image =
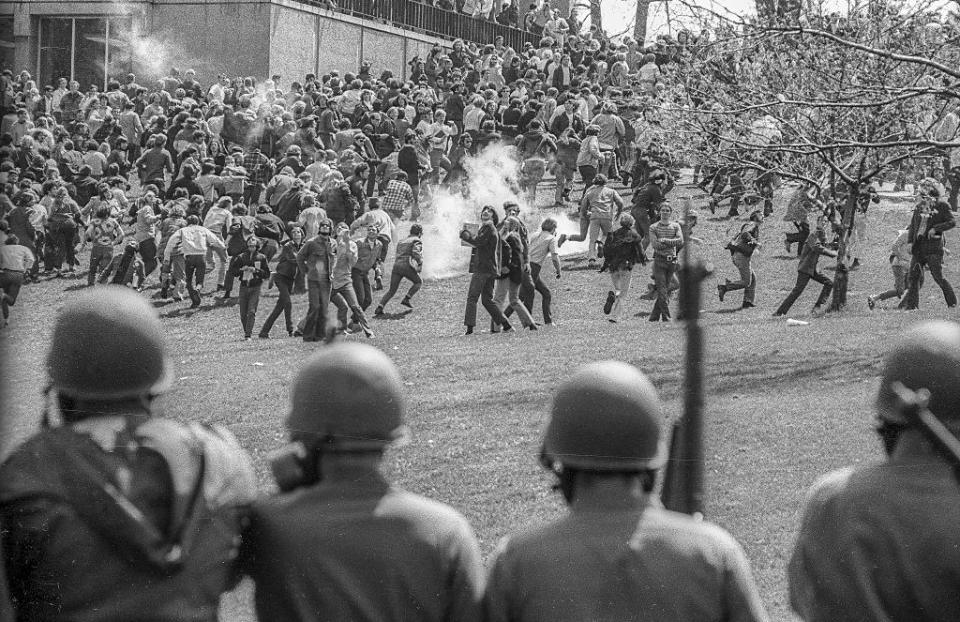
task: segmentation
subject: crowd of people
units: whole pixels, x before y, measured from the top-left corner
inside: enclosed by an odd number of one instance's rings
[[[620,320],[634,266],[651,263],[651,282],[642,298],[654,300],[650,321],[669,321],[672,295],[679,287],[678,265],[688,242],[696,244],[696,212],[681,214],[668,196],[678,181],[679,164],[694,164],[694,181],[708,196],[711,213],[727,200],[729,217],[741,216],[741,206],[758,204],[727,246],[739,278],[718,283],[718,297],[743,289],[742,309],[754,307],[758,283],[750,259],[762,247],[760,226],[773,212],[777,176],[769,172],[747,180],[747,171],[703,161],[680,163],[670,153],[656,102],[668,82],[683,79],[682,67],[710,44],[711,32],[683,32],[644,48],[628,38],[619,42],[546,23],[541,40],[514,51],[498,39],[484,46],[458,40],[412,60],[406,78],[362,64],[356,72],[310,74],[282,89],[280,75],[264,81],[220,75],[213,84],[201,84],[193,70],[177,71],[143,86],[134,74],[111,78],[104,92],[61,78],[41,90],[27,71],[0,75],[0,106],[4,113],[0,137],[0,226],[5,239],[0,251],[4,322],[23,285],[44,276],[61,277],[77,271],[88,248],[87,282],[157,288],[156,297],[201,306],[203,296],[238,297],[243,338],[267,337],[282,314],[287,334],[317,341],[330,331],[373,333],[368,313],[380,316],[405,279],[412,284],[399,303],[411,309],[421,284],[425,250],[419,220],[434,213],[437,193],[452,193],[470,202],[470,159],[494,145],[508,145],[519,167],[515,179],[484,180],[507,187],[518,200],[499,205],[476,205],[481,226],[461,232],[462,243],[473,247],[464,326],[473,335],[478,301],[491,316],[491,332],[511,332],[514,312],[525,329],[553,323],[552,293],[541,273],[548,260],[561,275],[558,249],[568,242],[587,242],[587,262],[609,272],[612,286],[601,308],[612,323]],[[853,231],[841,223],[843,190],[834,188],[830,196],[804,187],[790,201],[785,219],[797,225],[786,246],[797,245],[798,284],[774,314],[786,314],[812,278],[824,285],[813,309],[821,313],[832,289],[832,280],[817,269],[818,258],[835,254],[842,238],[853,269],[859,266],[874,189],[864,189]],[[943,184],[929,178],[896,260],[895,288],[866,299],[871,308],[896,294],[904,308],[916,308],[925,269],[940,286],[949,307],[956,303],[952,288],[942,274],[943,232],[955,225]],[[573,207],[581,225],[579,235],[558,235],[555,219],[538,217],[538,208],[551,200],[555,208]],[[280,297],[265,323],[255,326],[262,287],[276,287]],[[750,130],[772,144],[781,139],[775,118],[758,116]],[[295,324],[291,297],[307,293],[308,313]],[[556,192],[544,201],[537,188],[552,177]],[[533,317],[536,294],[542,295],[542,321]],[[337,306],[337,322],[327,321],[330,304]],[[545,2],[534,13],[553,11]]]
[[[570,374],[554,393],[540,453],[541,465],[553,473],[568,510],[559,519],[504,537],[485,570],[471,524],[456,509],[394,486],[381,467],[386,448],[407,438],[405,392],[398,369],[383,352],[361,342],[345,342],[322,348],[305,360],[290,385],[289,444],[269,457],[278,492],[259,494],[251,458],[225,427],[158,417],[152,405],[176,378],[159,317],[146,300],[128,288],[109,286],[70,298],[55,320],[47,365],[50,398],[41,429],[0,465],[0,617],[4,620],[134,620],[215,622],[222,594],[245,576],[253,580],[255,609],[259,620],[397,620],[518,622],[646,619],[670,621],[762,621],[768,618],[743,549],[727,531],[698,518],[665,510],[656,489],[666,458],[662,405],[652,381],[634,366],[614,361],[591,363]],[[787,572],[791,605],[804,621],[861,620],[903,622],[956,620],[960,613],[954,582],[959,564],[957,535],[959,451],[927,439],[956,436],[960,398],[960,324],[938,320],[913,327],[887,355],[877,402],[877,430],[887,456],[885,462],[830,472],[811,488]]]
[[[422,229],[416,224],[439,191],[469,195],[466,161],[492,145],[511,145],[520,168],[516,181],[502,180],[526,206],[537,206],[537,188],[549,173],[557,179],[554,206],[567,206],[578,178],[585,185],[578,207],[593,264],[616,217],[609,203],[616,191],[597,192],[608,180],[641,189],[649,178],[663,178],[664,153],[633,95],[651,98],[681,54],[663,42],[645,51],[628,39],[619,44],[587,34],[543,38],[521,50],[455,41],[447,51],[438,44],[425,58],[412,59],[406,80],[385,71],[376,77],[366,62],[355,72],[308,75],[281,91],[279,75],[263,82],[221,76],[211,85],[200,84],[193,70],[177,71],[143,87],[133,74],[111,79],[104,92],[60,78],[40,91],[28,72],[3,71],[0,86],[4,115],[0,145],[0,213],[8,259],[4,266],[4,318],[23,285],[43,277],[66,277],[80,268],[82,250],[89,249],[87,284],[114,283],[139,289],[158,285],[156,297],[200,306],[204,293],[231,299],[237,284],[244,338],[267,337],[281,313],[288,333],[318,340],[327,332],[327,308],[332,301],[340,309],[336,330],[372,333],[366,313],[381,314],[405,278],[413,284],[400,303],[409,308],[422,282]],[[548,257],[560,275],[555,222],[534,222],[536,209],[519,216],[518,203],[481,209],[492,214],[494,226],[461,235],[474,250],[470,271],[480,270],[470,288],[464,323],[472,334],[478,297],[494,318],[493,331],[513,329],[506,316],[516,311],[525,327],[538,328],[530,313],[536,292],[543,296],[543,323],[551,324],[550,291],[539,273]],[[281,293],[275,309],[257,332],[255,324],[260,291],[265,284]],[[291,317],[291,296],[307,292],[310,311],[296,326]],[[377,303],[372,292],[390,281],[388,290]],[[395,258],[388,279],[383,266],[390,255]],[[541,230],[532,241],[527,226]],[[615,101],[628,102],[622,115]]]
[[[672,297],[685,275],[680,257],[697,245],[697,212],[670,201],[680,167],[661,139],[666,130],[649,106],[711,35],[685,33],[645,49],[630,39],[615,43],[563,20],[546,3],[528,12],[528,30],[543,38],[520,49],[458,41],[412,60],[406,77],[370,67],[294,80],[220,77],[204,85],[190,69],[141,85],[136,75],[112,76],[104,92],[61,78],[41,89],[28,72],[0,74],[0,287],[4,325],[24,284],[72,276],[83,266],[89,291],[71,295],[55,323],[47,368],[52,383],[42,429],[0,466],[0,620],[216,620],[219,598],[244,575],[253,579],[259,618],[290,620],[418,619],[431,620],[766,620],[766,614],[740,544],[719,527],[664,510],[655,491],[665,456],[659,396],[648,378],[634,367],[606,361],[572,373],[555,394],[540,457],[570,509],[559,521],[505,539],[485,574],[471,525],[452,508],[393,487],[380,469],[384,449],[404,437],[405,395],[396,369],[383,353],[356,341],[323,347],[305,361],[290,390],[289,446],[270,458],[279,494],[260,496],[249,456],[227,429],[154,417],[153,402],[174,378],[160,320],[142,293],[197,308],[206,296],[237,300],[242,338],[269,338],[282,314],[286,334],[317,342],[338,331],[374,337],[373,320],[392,303],[413,308],[428,253],[422,221],[436,214],[439,194],[471,198],[471,158],[505,144],[518,164],[515,177],[484,181],[507,187],[516,200],[475,206],[477,223],[465,223],[458,237],[471,251],[463,324],[467,335],[475,334],[482,304],[494,334],[554,324],[550,276],[562,277],[561,247],[585,243],[587,264],[609,275],[611,287],[598,306],[612,323],[623,318],[636,266],[651,264],[650,321],[670,322]],[[914,329],[888,357],[878,403],[878,430],[889,460],[881,465],[831,474],[813,488],[788,570],[791,604],[804,620],[954,620],[960,612],[950,581],[956,574],[956,484],[951,466],[924,438],[904,397],[910,392],[955,434],[960,371],[960,326],[935,322]],[[854,269],[860,262],[876,188],[856,188],[857,217],[852,231],[841,220],[845,189],[827,194],[805,186],[794,191],[783,218],[796,226],[784,242],[798,256],[796,285],[774,314],[786,315],[812,279],[823,285],[813,309],[821,312],[834,286],[817,262],[842,254]],[[718,282],[718,298],[743,290],[741,308],[754,307],[758,285],[752,264],[779,180],[705,162],[689,162],[713,212],[726,200],[737,230],[726,245],[736,277]],[[912,218],[890,249],[893,287],[866,298],[871,309],[892,298],[913,309],[928,271],[952,308],[957,298],[943,274],[944,234],[956,224],[943,183],[924,177]],[[570,236],[538,207],[575,211],[581,229]],[[263,287],[277,288],[276,305],[258,328],[257,313]],[[471,14],[502,17],[485,2],[448,5]],[[292,299],[307,295],[306,317],[294,319]],[[757,126],[773,142],[778,129],[762,116]],[[556,185],[552,197],[538,196],[547,178]]]

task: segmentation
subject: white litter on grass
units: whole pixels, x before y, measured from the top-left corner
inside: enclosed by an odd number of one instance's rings
[[[808,326],[810,322],[794,319],[789,317],[786,321],[787,326]]]
[[[262,362],[255,362],[251,364],[254,366],[259,366],[257,367],[263,366],[266,364]]]

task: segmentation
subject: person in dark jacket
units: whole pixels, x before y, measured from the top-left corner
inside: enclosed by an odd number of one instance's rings
[[[919,308],[919,291],[923,283],[923,270],[927,267],[932,277],[942,290],[948,309],[957,306],[957,297],[951,285],[943,275],[942,268],[944,249],[943,233],[957,225],[949,205],[944,199],[945,191],[940,183],[930,178],[926,178],[918,185],[921,199],[914,211],[908,230],[908,240],[912,245],[912,258],[908,280],[908,289],[899,307],[910,310]]]
[[[651,222],[655,222],[659,217],[659,206],[666,201],[666,195],[674,188],[674,180],[662,169],[655,169],[648,175],[648,181],[637,189],[634,193],[631,208],[631,214],[634,218],[636,230],[642,236],[644,251],[649,244],[649,230]]]
[[[503,332],[512,332],[513,328],[498,306],[493,302],[493,297],[496,280],[501,274],[501,242],[497,227],[499,218],[494,207],[484,206],[480,214],[480,223],[477,233],[473,234],[465,227],[460,233],[461,240],[473,247],[470,263],[471,279],[468,292],[464,320],[467,335],[473,335],[476,323],[478,299],[491,316],[494,323],[502,328]]]
[[[817,270],[817,263],[821,255],[836,257],[838,253],[827,248],[825,235],[826,217],[822,214],[818,219],[816,228],[805,242],[804,249],[799,261],[797,281],[793,289],[775,312],[773,316],[782,316],[786,314],[797,299],[802,293],[811,279],[822,284],[822,289],[813,308],[814,314],[819,314],[822,310],[822,305],[827,302],[833,287],[832,280]]]
[[[280,240],[282,239],[285,227],[285,223],[271,211],[268,205],[260,205],[257,209],[255,227],[255,235],[261,240],[261,246],[260,250],[270,262],[277,253],[279,249]]]
[[[250,236],[246,241],[246,250],[232,260],[229,269],[232,275],[238,279],[240,284],[238,297],[240,317],[245,340],[251,339],[263,281],[269,278],[270,270],[265,256],[259,252],[260,242],[256,236]]]
[[[398,153],[397,160],[397,164],[398,168],[407,174],[407,182],[411,187],[413,194],[413,200],[411,210],[411,220],[416,221],[420,215],[419,201],[420,185],[420,174],[423,167],[418,156],[415,144],[417,139],[416,133],[412,131],[408,131],[404,137],[404,143]]]
[[[632,269],[635,264],[645,265],[647,260],[642,247],[642,239],[635,229],[635,222],[632,215],[625,213],[619,217],[620,228],[610,234],[604,244],[604,263],[600,271],[609,271],[613,289],[608,292],[603,308],[610,322],[615,323],[620,320],[623,301],[629,291],[632,278]]]
[[[274,323],[283,312],[287,332],[289,336],[293,336],[294,328],[292,320],[292,304],[291,295],[298,269],[297,260],[297,255],[303,243],[303,230],[298,227],[294,227],[289,231],[290,239],[281,248],[278,260],[270,286],[276,285],[278,292],[278,298],[274,308],[263,325],[258,336],[262,339],[269,338],[269,334]]]
[[[739,233],[726,247],[730,251],[732,262],[740,274],[740,280],[732,282],[728,279],[717,285],[719,300],[723,302],[725,295],[731,291],[743,289],[744,293],[741,309],[745,309],[754,307],[757,280],[756,273],[752,270],[751,259],[755,251],[761,247],[759,240],[759,225],[762,218],[759,212],[754,212],[751,216],[751,220],[743,225]]]
[[[291,385],[290,412],[286,422],[290,443],[281,462],[297,475],[282,477],[282,469],[274,469],[281,492],[259,500],[250,507],[249,527],[243,537],[242,565],[254,582],[257,618],[290,622],[319,622],[323,620],[415,620],[421,622],[481,622],[482,564],[478,543],[465,518],[447,506],[402,490],[388,475],[382,460],[388,444],[406,438],[406,403],[399,371],[383,351],[364,344],[345,342],[322,348],[307,359]]]
[[[530,275],[528,252],[524,239],[520,234],[521,222],[515,215],[508,215],[505,219],[501,229],[501,238],[509,250],[509,257],[501,257],[502,270],[495,287],[494,301],[498,308],[503,309],[509,299],[509,309],[516,312],[523,326],[533,331],[539,330],[526,306],[521,302],[520,295],[521,284],[525,280],[530,281],[530,289],[534,288]],[[495,324],[491,327],[491,332],[499,332],[500,327]]]
[[[322,195],[322,205],[327,214],[327,216],[335,225],[343,221],[348,225],[352,223],[358,212],[358,205],[348,183],[344,181],[330,186]]]
[[[0,542],[15,614],[2,620],[91,621],[135,620],[216,622],[221,594],[235,586],[241,516],[239,508],[252,502],[258,493],[251,461],[227,428],[155,417],[152,404],[176,378],[157,312],[137,292],[110,286],[74,295],[57,317],[46,367],[55,416],[44,415],[42,429],[20,446],[0,467]]]

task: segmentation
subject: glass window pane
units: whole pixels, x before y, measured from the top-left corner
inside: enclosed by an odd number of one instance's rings
[[[105,68],[105,51],[106,19],[76,19],[75,64],[75,78],[80,84],[82,90],[86,90],[92,85],[96,85],[99,90],[104,90]]]
[[[130,46],[132,22],[131,18],[110,18],[109,55],[109,79],[118,81],[121,85],[125,83],[127,74],[133,71],[133,60]]]
[[[38,84],[55,84],[60,77],[70,78],[71,60],[71,40],[72,32],[70,19],[58,18],[43,18],[40,24],[40,55]]]

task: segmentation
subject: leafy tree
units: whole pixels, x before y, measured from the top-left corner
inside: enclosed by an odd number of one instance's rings
[[[862,191],[879,177],[907,162],[930,175],[944,177],[944,159],[960,142],[956,103],[960,97],[960,28],[954,20],[930,9],[901,12],[896,4],[871,1],[868,6],[854,7],[847,16],[815,14],[796,15],[792,22],[774,15],[756,21],[702,10],[701,17],[717,34],[715,42],[695,48],[675,66],[660,104],[664,125],[674,130],[664,135],[673,151],[710,166],[742,172],[761,186],[773,175],[799,181],[825,200],[838,201],[838,226],[841,232],[832,310],[840,310],[846,303],[848,276],[846,250]]]

